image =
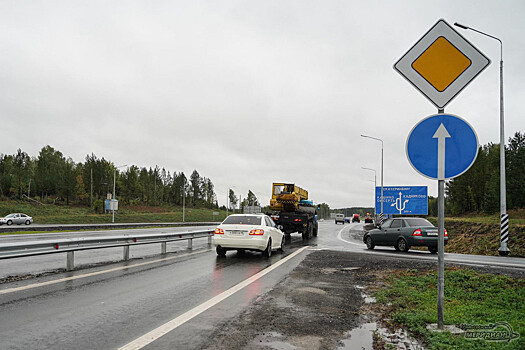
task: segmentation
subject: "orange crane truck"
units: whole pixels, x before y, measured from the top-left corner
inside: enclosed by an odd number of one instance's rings
[[[295,232],[302,234],[303,239],[308,239],[313,236],[317,236],[318,228],[316,208],[314,206],[313,201],[308,200],[308,192],[294,184],[286,183],[273,183],[272,188],[272,197],[270,201],[270,208],[271,212],[269,214],[275,222],[287,236]]]

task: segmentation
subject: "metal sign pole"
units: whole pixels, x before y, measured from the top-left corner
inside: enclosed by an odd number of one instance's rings
[[[438,292],[437,321],[438,329],[444,329],[444,181],[444,170],[443,172],[443,179],[438,179]],[[438,109],[438,113],[443,114],[444,112],[444,108],[442,109]]]
[[[439,329],[443,329],[444,323],[444,180],[438,180],[438,248],[438,312],[437,323]]]

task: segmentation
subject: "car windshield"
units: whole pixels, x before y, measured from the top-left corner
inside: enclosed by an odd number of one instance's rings
[[[16,214],[10,214],[6,216],[6,218],[10,218],[15,217]]]
[[[405,220],[410,227],[427,226],[435,226],[427,220],[422,218],[406,218]]]
[[[230,216],[224,220],[222,224],[230,224],[251,225],[260,225],[261,223],[261,217],[255,216],[250,216],[246,215],[244,216],[238,215],[240,216]]]

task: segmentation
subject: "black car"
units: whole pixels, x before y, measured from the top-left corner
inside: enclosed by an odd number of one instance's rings
[[[431,253],[437,253],[438,235],[438,229],[425,218],[407,217],[405,218],[397,218],[389,219],[382,224],[378,229],[371,230],[364,235],[363,240],[368,249],[374,249],[375,246],[393,246],[396,250],[405,252],[409,250],[411,246],[426,246]],[[447,244],[448,239],[446,229],[444,232],[444,243]]]

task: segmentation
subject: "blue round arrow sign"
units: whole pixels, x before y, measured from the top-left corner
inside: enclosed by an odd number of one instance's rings
[[[434,179],[442,180],[454,178],[460,175],[470,168],[477,156],[479,147],[477,135],[468,122],[458,116],[447,114],[437,114],[428,117],[419,122],[411,131],[407,139],[406,146],[406,151],[410,164],[422,175]]]

